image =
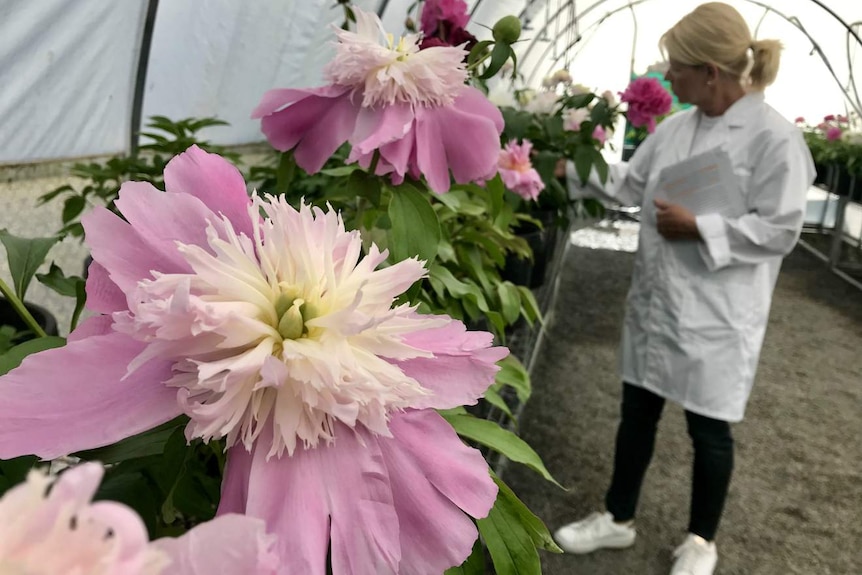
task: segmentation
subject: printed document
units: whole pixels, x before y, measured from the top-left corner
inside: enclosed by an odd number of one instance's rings
[[[719,147],[669,166],[661,170],[655,198],[683,206],[696,215],[715,213],[729,217],[739,217],[747,211],[744,197],[735,177],[729,155]]]

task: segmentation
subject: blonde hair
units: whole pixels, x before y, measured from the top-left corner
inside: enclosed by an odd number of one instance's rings
[[[754,40],[746,22],[736,9],[729,5],[719,2],[709,2],[701,5],[678,22],[661,37],[659,46],[667,58],[688,65],[712,64],[730,76],[737,79],[752,90],[759,91],[773,83],[778,73],[782,44],[777,40]]]

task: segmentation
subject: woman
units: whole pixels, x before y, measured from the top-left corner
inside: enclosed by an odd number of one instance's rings
[[[693,484],[688,535],[676,552],[671,575],[712,575],[717,561],[715,539],[733,468],[733,444],[730,423],[741,421],[753,381],[781,259],[795,247],[803,222],[807,191],[814,177],[813,162],[799,131],[764,102],[763,90],[773,82],[778,71],[781,46],[777,40],[754,40],[743,17],[729,5],[716,2],[700,5],[663,35],[660,45],[670,64],[666,76],[679,100],[694,106],[667,119],[643,143],[627,165],[614,166],[612,180],[604,187],[595,182],[586,187],[630,205],[643,205],[639,244],[622,337],[623,394],[612,481],[606,496],[606,511],[560,528],[554,536],[565,551],[584,554],[599,548],[621,548],[633,545],[636,533],[633,521],[642,480],[652,455],[656,428],[666,399],[683,405],[694,449]],[[735,194],[745,208],[733,216],[707,212],[700,215],[656,197],[662,169],[708,151],[721,151],[729,155],[731,189],[722,189],[729,199]],[[579,185],[569,164],[570,187]]]

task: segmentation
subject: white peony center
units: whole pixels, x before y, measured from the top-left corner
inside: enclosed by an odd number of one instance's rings
[[[410,260],[377,270],[387,257],[373,246],[363,258],[360,234],[346,231],[338,214],[304,206],[297,212],[281,198],[255,199],[249,212],[254,221],[254,239],[236,233],[227,220],[210,223],[207,246],[179,245],[192,271],[184,274],[163,274],[140,283],[129,312],[115,315],[115,328],[147,342],[147,348],[130,367],[131,371],[154,356],[173,358],[175,375],[167,384],[180,388],[178,396],[191,421],[186,435],[205,439],[226,437],[230,446],[240,440],[248,449],[259,438],[272,442],[269,455],[291,454],[300,440],[306,447],[333,440],[336,421],[352,427],[362,425],[377,433],[388,435],[387,414],[410,406],[429,392],[392,362],[431,354],[405,344],[402,339],[412,332],[443,325],[447,319],[418,315],[411,306],[393,306],[395,298],[426,273],[420,261]]]

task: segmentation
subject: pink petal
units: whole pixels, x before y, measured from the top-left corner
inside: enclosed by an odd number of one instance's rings
[[[278,572],[278,559],[272,550],[276,539],[272,536],[267,535],[263,521],[242,515],[228,514],[216,518],[208,522],[200,524],[179,538],[164,538],[156,540],[152,545],[156,548],[167,553],[171,560],[171,564],[160,572],[160,575],[273,575]]]
[[[119,332],[70,342],[64,347],[49,350],[27,357],[21,365],[0,379],[0,460],[30,454],[50,459],[78,451],[104,446],[149,429],[180,415],[175,391],[161,384],[171,376],[171,364],[163,361],[151,361],[121,381],[131,360],[140,353],[144,345]]]
[[[432,190],[441,194],[449,189],[449,168],[457,183],[465,183],[486,177],[495,170],[499,154],[499,138],[503,126],[501,113],[481,92],[471,87],[465,87],[451,106],[417,109],[416,135],[418,167],[426,177]]]
[[[261,122],[262,130],[272,146],[281,151],[285,151],[295,148],[295,157],[297,164],[307,172],[314,173],[320,170],[326,161],[353,133],[360,108],[361,97],[354,98],[347,88],[335,87],[328,87],[315,90],[303,90],[309,94],[285,108],[263,116]],[[263,101],[256,111],[269,109],[273,106]],[[292,96],[301,91],[291,91]]]
[[[128,307],[125,294],[120,289],[110,278],[106,269],[99,262],[94,261],[89,265],[86,283],[86,292],[87,296],[86,305],[87,309],[100,313],[109,313],[126,310]]]
[[[489,474],[487,464],[479,452],[463,444],[449,425],[433,410],[407,412],[393,417],[390,423],[393,439],[378,438],[389,471],[393,496],[398,514],[402,552],[400,573],[437,575],[450,567],[460,565],[470,554],[478,533],[473,523],[460,507],[465,507],[478,518],[487,515],[496,498],[497,489]]]
[[[400,553],[398,536],[399,522],[393,506],[387,473],[377,442],[369,432],[356,433],[344,425],[338,425],[334,444],[310,449],[297,449],[294,455],[266,460],[267,447],[258,442],[251,456],[240,446],[230,449],[219,512],[240,512],[264,519],[268,530],[279,538],[278,553],[285,573],[324,575],[327,550],[331,542],[331,557],[334,574],[374,575],[398,572]]]
[[[112,333],[113,318],[109,315],[100,315],[87,318],[77,326],[75,330],[70,333],[67,339],[69,343],[82,340],[93,336],[106,335]]]
[[[447,409],[462,405],[475,404],[493,382],[499,367],[495,364],[509,354],[506,347],[490,347],[493,336],[486,332],[467,331],[463,323],[454,320],[442,327],[424,330],[410,334],[403,339],[405,344],[434,353],[434,358],[417,358],[404,361],[392,361],[409,376],[415,379],[425,388],[431,390],[434,394],[419,401],[414,407],[418,409],[432,408]]]
[[[141,279],[151,278],[154,270],[171,273],[181,273],[187,271],[188,265],[179,256],[169,261],[159,258],[146,239],[139,234],[126,222],[105,208],[97,207],[81,218],[86,236],[86,243],[90,248],[94,261],[99,263],[107,272],[111,281],[124,293],[131,293]]]
[[[372,108],[362,108],[359,112],[354,132],[350,139],[352,149],[351,153],[363,154],[371,154],[383,145],[398,141],[404,138],[411,129],[414,117],[412,106],[408,104],[394,104],[394,105]]]
[[[243,178],[238,169],[220,156],[208,153],[194,145],[187,150],[171,159],[165,168],[164,174],[166,190],[170,193],[182,193],[189,194],[199,199],[215,214],[222,214],[228,218],[236,230],[251,237],[252,224],[248,210],[251,201]],[[200,211],[196,213],[179,213],[178,217],[191,218]]]

